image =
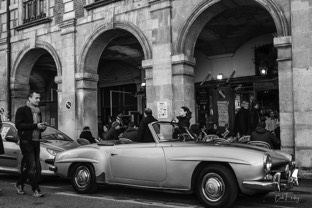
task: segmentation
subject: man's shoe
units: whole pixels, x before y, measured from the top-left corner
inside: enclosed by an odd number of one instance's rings
[[[17,194],[22,195],[26,194],[25,193],[25,191],[24,191],[22,186],[20,185],[14,184],[15,189],[16,187],[17,193]]]
[[[45,196],[44,195],[44,194],[37,190],[34,191],[32,196],[38,198]]]

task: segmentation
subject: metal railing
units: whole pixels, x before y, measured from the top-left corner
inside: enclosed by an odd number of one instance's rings
[[[40,19],[45,18],[46,16],[44,5],[45,5],[45,0],[28,0],[23,2],[23,23],[27,23]]]

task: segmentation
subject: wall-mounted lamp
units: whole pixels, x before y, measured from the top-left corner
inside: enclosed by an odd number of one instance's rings
[[[223,78],[223,74],[221,73],[220,72],[217,76],[218,81],[219,80],[222,80]]]
[[[266,67],[261,67],[260,70],[260,74],[263,75],[267,75],[267,71],[268,71]]]
[[[143,81],[141,84],[141,87],[145,87],[146,85],[145,81],[144,83]]]

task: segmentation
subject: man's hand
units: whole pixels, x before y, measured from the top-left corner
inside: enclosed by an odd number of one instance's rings
[[[38,123],[37,125],[38,129],[40,129],[45,130],[47,127],[47,123],[45,122],[41,122],[43,123]]]

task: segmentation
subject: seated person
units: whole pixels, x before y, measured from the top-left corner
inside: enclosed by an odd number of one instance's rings
[[[83,130],[80,135],[79,138],[83,138],[87,140],[91,143],[96,143],[96,139],[93,137],[91,132],[89,126],[85,126],[84,128],[83,126]]]
[[[134,142],[138,141],[137,140],[138,135],[137,126],[133,123],[135,122],[130,122],[127,129],[124,132],[122,136],[124,138],[126,138],[132,140]]]
[[[106,140],[119,140],[119,135],[118,137],[119,132],[118,131],[120,128],[120,126],[118,122],[113,122],[111,127],[109,131],[108,131],[106,136]]]
[[[274,149],[278,148],[280,144],[280,140],[271,132],[265,129],[266,125],[266,123],[264,122],[259,122],[259,123],[255,130],[251,134],[250,141],[263,141],[268,143],[269,145],[270,143],[271,148]]]

